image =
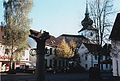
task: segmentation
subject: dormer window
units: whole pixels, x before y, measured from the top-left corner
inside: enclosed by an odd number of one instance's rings
[[[81,49],[84,49],[84,46],[82,46]]]

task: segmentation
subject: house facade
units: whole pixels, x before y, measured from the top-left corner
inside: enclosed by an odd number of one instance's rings
[[[69,66],[69,63],[67,59],[59,58],[56,54],[56,48],[54,47],[49,46],[45,46],[45,64],[46,70],[54,70],[52,69],[56,70],[60,70],[64,68]],[[29,60],[32,66],[33,65],[35,68],[36,64],[36,55],[32,56],[30,54],[30,60]],[[31,67],[31,66],[30,65],[30,67]]]
[[[3,42],[4,32],[4,27],[2,26],[0,26],[0,72],[8,71],[10,66],[11,53],[10,55],[9,52],[10,54],[8,47],[7,49],[7,45],[6,47]],[[23,67],[25,68],[25,64],[26,66],[29,62],[29,55],[30,47],[27,48],[27,49],[22,52],[22,56],[21,56],[20,60],[14,60],[15,62],[15,68],[18,67],[24,68]]]
[[[100,46],[96,44],[92,44],[82,43],[80,47],[78,49],[78,53],[80,58],[80,62],[79,62],[82,67],[83,67],[87,70],[91,69],[90,68],[90,67],[94,67],[94,65],[98,64],[98,59],[99,55],[98,57],[99,48],[102,48]],[[113,68],[111,68],[111,64],[106,63],[105,65],[105,63],[101,63],[100,66],[101,71],[109,71]],[[101,57],[101,61],[109,59],[110,57],[103,54]]]
[[[113,26],[111,33],[109,38],[111,39],[111,55],[112,61],[113,69],[112,73],[113,71],[113,76],[119,76],[120,78],[120,13],[118,13]]]
[[[10,54],[6,53],[6,51],[5,46],[0,44],[0,72],[9,71],[10,63],[11,58]],[[22,52],[23,53],[21,57],[20,56],[20,60],[14,60],[15,64],[15,68],[14,66],[15,70],[17,67],[24,68],[25,68],[26,65],[29,65],[29,50],[31,49],[27,49]]]

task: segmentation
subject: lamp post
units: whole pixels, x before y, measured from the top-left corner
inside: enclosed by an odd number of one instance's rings
[[[35,70],[36,81],[45,81],[45,71],[44,73],[45,69],[45,61],[44,63],[45,59],[45,44],[46,40],[50,38],[50,37],[49,33],[44,31],[43,33],[33,30],[30,30],[30,34],[29,37],[33,38],[36,42],[37,43],[36,56],[36,72]]]

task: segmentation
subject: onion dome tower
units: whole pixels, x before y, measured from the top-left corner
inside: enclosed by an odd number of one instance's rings
[[[85,18],[83,19],[81,23],[83,27],[79,32],[78,30],[79,35],[82,35],[90,40],[90,41],[95,43],[96,42],[97,30],[97,29],[93,27],[93,20],[90,18],[88,8],[88,1],[86,1],[86,7]]]

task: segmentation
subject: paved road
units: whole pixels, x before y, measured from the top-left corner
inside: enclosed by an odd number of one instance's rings
[[[48,74],[47,72],[46,77],[46,81],[88,81],[88,73],[72,73],[66,74],[66,73],[52,74]],[[22,73],[19,73],[15,74],[2,74],[1,77],[1,81],[35,81],[35,75],[31,74]],[[112,75],[109,73],[102,73],[102,78],[105,79],[101,81],[120,81],[120,80],[114,80],[112,79]]]
[[[88,78],[88,75],[86,73],[80,74],[81,73],[77,74],[79,73],[72,73],[68,74],[64,73],[61,73],[57,74],[46,74],[46,81],[81,81],[82,79],[82,81]],[[20,74],[22,73],[18,73],[16,74],[2,74],[1,77],[1,81],[35,81],[35,75],[31,74],[22,74],[24,73]]]

